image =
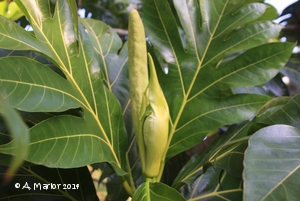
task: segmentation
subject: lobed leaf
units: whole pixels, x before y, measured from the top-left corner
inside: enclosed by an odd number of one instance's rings
[[[170,4],[166,1],[150,0],[145,3],[143,16],[146,32],[155,49],[161,53],[168,65],[168,75],[158,71],[159,80],[170,109],[171,125],[169,147],[167,159],[193,146],[203,139],[208,133],[215,130],[224,125],[237,123],[254,117],[255,112],[270,99],[262,95],[253,95],[237,94],[231,97],[223,97],[222,93],[234,87],[243,86],[251,86],[265,83],[279,72],[291,54],[294,44],[274,43],[268,43],[268,40],[277,36],[281,30],[281,26],[268,21],[274,13],[268,5],[251,1],[240,2],[232,0],[224,1],[212,0],[173,1],[175,11],[173,12]],[[228,55],[235,55],[229,59]],[[240,55],[235,54],[241,51]],[[179,23],[175,20],[179,18]]]
[[[123,44],[121,40],[117,35],[113,29],[106,24],[100,21],[92,19],[81,19],[80,21],[84,27],[91,40],[99,59],[99,65],[103,73],[104,79],[105,84],[110,91],[117,97],[121,105],[123,112],[125,122],[129,132],[131,132],[131,116],[129,108],[129,103],[130,97],[129,92],[128,69],[128,50],[127,43]]]
[[[15,0],[19,7],[23,10],[33,29],[32,33],[27,32],[14,22],[4,19],[0,26],[0,47],[5,49],[28,50],[40,53],[52,61],[64,76],[58,75],[45,66],[29,58],[15,57],[2,58],[3,62],[11,63],[12,72],[5,69],[5,74],[1,75],[0,91],[4,93],[7,100],[20,110],[31,112],[60,112],[79,107],[82,111],[81,117],[66,115],[56,115],[38,123],[30,129],[31,136],[30,151],[27,160],[31,162],[51,167],[71,168],[98,162],[110,162],[119,175],[124,175],[125,152],[127,143],[127,139],[121,107],[118,101],[112,93],[112,86],[109,75],[105,73],[107,60],[101,60],[99,56],[106,59],[106,55],[118,55],[120,40],[112,30],[110,39],[117,44],[111,50],[110,46],[104,51],[99,51],[95,48],[95,44],[100,44],[103,37],[91,34],[98,31],[97,27],[92,26],[93,20],[78,20],[76,5],[75,1],[56,1],[54,13],[50,12],[49,1],[39,0],[35,1],[25,0]],[[124,57],[127,48],[119,59],[124,61],[114,69],[122,68],[127,57]],[[7,149],[5,153],[11,154],[15,147],[5,143]],[[105,37],[105,32],[99,34]]]

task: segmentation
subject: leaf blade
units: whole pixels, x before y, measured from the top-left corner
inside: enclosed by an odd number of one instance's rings
[[[56,112],[65,111],[72,108],[78,108],[81,106],[80,101],[76,96],[77,95],[72,86],[63,78],[45,66],[31,59],[24,57],[5,57],[0,59],[0,71],[3,72],[0,76],[0,90],[6,100],[7,99],[13,107],[23,111],[44,112],[54,111]]]
[[[177,201],[183,201],[185,200],[177,191],[162,183],[149,183],[148,181],[148,184],[146,183],[141,184],[135,193],[132,199],[134,201],[149,201],[153,200],[170,201],[170,200]]]
[[[298,178],[300,174],[300,167],[299,158],[300,154],[299,145],[300,134],[299,130],[293,127],[284,125],[275,125],[273,126],[267,127],[260,130],[251,137],[249,142],[249,146],[245,153],[245,160],[244,183],[245,189],[244,196],[244,200],[267,200],[276,198],[277,199],[285,199],[292,200],[296,199],[300,196],[299,192],[295,187],[298,181],[294,178]],[[286,163],[288,160],[288,166]]]
[[[104,69],[94,48],[93,41],[86,32],[83,25],[78,23],[78,16],[76,10],[76,2],[72,1],[56,1],[53,17],[51,16],[49,8],[49,1],[41,1],[19,0],[18,3],[33,27],[33,35],[29,34],[13,23],[9,21],[5,21],[0,29],[0,36],[4,36],[0,42],[0,47],[24,50],[32,50],[40,53],[47,57],[62,71],[67,83],[70,87],[67,92],[75,91],[74,97],[78,102],[82,110],[81,119],[74,116],[65,116],[60,114],[56,117],[41,121],[32,128],[31,132],[37,133],[40,131],[45,135],[40,137],[47,141],[47,136],[50,139],[49,144],[42,144],[52,149],[57,139],[62,145],[63,149],[59,149],[59,153],[54,151],[50,152],[51,157],[47,160],[42,156],[49,154],[45,148],[42,153],[37,153],[38,159],[30,158],[30,160],[50,166],[63,167],[88,165],[90,161],[101,162],[109,161],[119,174],[124,175],[125,150],[127,142],[127,137],[124,124],[121,107],[117,99],[105,85],[100,69]],[[98,156],[98,158],[91,156],[86,159],[81,159],[77,162],[75,157],[80,155],[79,150],[87,154],[93,154],[93,147],[88,147],[88,143],[100,145],[97,150],[101,153],[105,150],[107,157]],[[78,132],[74,131],[72,127],[68,127],[72,124],[71,118],[81,126],[79,129],[83,134],[91,134],[94,140],[87,140],[86,149],[83,149],[81,138],[77,136]],[[16,42],[14,47],[9,47],[8,43],[8,37]],[[14,28],[11,35],[8,34],[8,30],[9,24]],[[60,130],[55,130],[55,125],[58,121],[59,128],[65,133],[60,133]],[[110,54],[116,54],[117,49],[110,49]],[[117,41],[119,40],[118,36],[114,33],[113,40]],[[70,137],[71,143],[76,148],[62,142],[68,143]],[[32,113],[33,110],[29,102],[27,106]],[[43,126],[50,128],[50,131],[43,130]],[[38,140],[33,143],[38,144],[44,142]],[[25,38],[25,44],[20,42],[22,38]],[[65,127],[61,121],[67,121]],[[73,157],[68,159],[68,152]],[[86,133],[82,129],[86,129]],[[64,158],[67,158],[64,163]]]
[[[228,1],[220,2],[216,0],[210,1],[206,0],[182,2],[177,0],[173,4],[165,1],[152,0],[145,2],[144,6],[146,11],[143,16],[146,32],[151,43],[163,56],[167,63],[169,72],[166,76],[163,72],[158,72],[159,80],[170,109],[171,124],[168,157],[169,158],[191,147],[204,138],[207,133],[211,132],[218,128],[204,127],[213,119],[204,113],[201,107],[217,107],[210,98],[221,99],[224,91],[236,86],[249,86],[265,82],[280,71],[284,64],[288,60],[294,44],[268,44],[268,40],[274,38],[279,34],[281,27],[269,21],[265,21],[260,18],[268,15],[268,6],[262,3]],[[197,116],[203,116],[207,118],[197,124],[191,124],[190,129],[184,134],[177,131],[184,125],[194,121]],[[219,122],[218,126],[224,126],[224,118],[220,115],[214,118],[213,122]],[[182,138],[193,134],[197,137],[185,141],[184,146],[179,142]],[[245,52],[227,62],[228,56],[236,54],[238,50]],[[247,109],[231,117],[247,114]],[[281,50],[276,51],[273,47],[278,46]],[[193,132],[200,127],[200,133]],[[261,71],[271,73],[261,75]],[[176,22],[177,17],[181,23]],[[272,60],[276,62],[269,65]],[[261,105],[252,111],[259,109]],[[175,9],[171,10],[174,4]],[[235,103],[231,103],[233,108]]]

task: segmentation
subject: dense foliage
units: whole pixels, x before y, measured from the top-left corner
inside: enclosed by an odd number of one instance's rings
[[[1,199],[35,200],[47,198],[51,200],[98,200],[86,164],[102,170],[100,181],[107,177],[108,200],[125,200],[130,196],[134,200],[292,200],[300,197],[300,193],[296,188],[299,176],[300,94],[288,96],[287,88],[281,80],[281,72],[291,55],[295,43],[274,42],[283,27],[272,22],[277,16],[276,9],[258,0],[232,1],[211,0],[174,1],[148,0],[143,3],[142,17],[148,40],[148,51],[154,59],[158,79],[169,108],[169,131],[164,172],[159,182],[147,182],[143,179],[131,115],[130,87],[128,77],[128,46],[110,26],[98,20],[78,17],[76,3],[71,0],[56,1],[53,10],[50,1],[15,0],[34,30],[29,32],[10,19],[0,16],[0,154],[1,180],[0,195]],[[187,155],[193,147],[218,132],[221,127],[225,131],[203,151]],[[66,184],[67,189],[51,188],[51,184]],[[49,188],[33,190],[38,183]],[[297,76],[297,72],[288,71],[290,77]],[[67,184],[79,184],[79,190],[75,185],[68,188]]]

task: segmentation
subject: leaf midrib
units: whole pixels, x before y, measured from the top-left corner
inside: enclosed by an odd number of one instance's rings
[[[242,68],[237,69],[236,71],[232,71],[232,72],[227,74],[219,79],[216,80],[210,84],[206,87],[204,88],[193,96],[186,101],[188,102],[192,100],[208,89],[212,86],[228,77],[239,72],[240,71],[244,70],[252,66],[254,66],[258,63],[263,62],[261,61],[265,61],[273,57],[276,57],[278,55],[282,54],[282,53],[287,51],[287,49],[285,49],[275,54],[271,55],[268,57],[266,57],[262,59],[245,66]]]
[[[213,38],[215,32],[221,20],[221,17],[219,17],[217,24],[215,27],[215,28],[211,34],[210,35],[210,39],[207,44],[204,52],[202,58],[199,58],[197,54],[198,63],[199,62],[197,69],[190,85],[186,94],[184,94],[183,100],[179,110],[176,118],[171,129],[170,135],[168,143],[168,146],[170,146],[173,136],[176,131],[175,128],[176,130],[177,125],[185,107],[186,106],[189,95],[190,94],[197,77],[197,76],[199,73],[200,72],[202,63],[206,55]],[[181,78],[182,76],[182,74],[180,70],[178,71]],[[224,6],[222,12],[223,15],[226,6]],[[178,69],[180,69],[179,63],[177,62]],[[183,82],[181,80],[182,86],[184,88]],[[195,38],[195,33],[193,33],[193,34]],[[222,16],[221,14],[220,16]]]
[[[197,119],[198,119],[206,115],[208,115],[212,113],[220,111],[229,109],[236,108],[243,106],[249,106],[259,104],[264,104],[265,102],[266,101],[262,101],[260,102],[246,103],[234,105],[229,106],[216,109],[210,110],[195,117],[189,121],[187,122],[183,125],[175,130],[175,132],[177,132],[185,127],[189,124]]]
[[[60,65],[59,65],[66,74],[66,75],[80,94],[86,104],[82,104],[93,116],[97,123],[101,131],[104,135],[103,135],[107,143],[107,144],[110,148],[115,159],[115,160],[119,167],[121,167],[120,163],[117,156],[116,156],[114,151],[113,146],[110,142],[103,127],[98,118],[97,106],[96,103],[95,97],[93,94],[93,101],[95,105],[94,106],[96,111],[94,112],[92,108],[81,89],[79,87],[77,83],[74,79],[71,72],[68,71],[67,68],[51,43],[46,36],[43,31],[38,25],[33,16],[29,13],[28,13],[33,24],[35,24],[34,28],[37,28],[40,33],[44,38],[52,51],[58,60]],[[86,68],[85,67],[88,76],[88,80],[90,88],[94,95],[94,91],[89,72],[87,68],[88,64],[84,53],[85,52],[82,45],[80,45],[81,51],[82,49],[82,54]],[[79,44],[82,44],[81,37],[78,37],[79,41]],[[38,52],[42,52],[39,48]],[[72,66],[70,65],[70,61],[69,60],[69,65]],[[64,35],[61,32],[62,36]],[[35,39],[39,40],[36,38],[35,38]]]

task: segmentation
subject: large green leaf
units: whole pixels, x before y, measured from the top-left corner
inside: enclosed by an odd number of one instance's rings
[[[227,131],[220,136],[203,152],[192,157],[188,163],[186,164],[178,175],[173,184],[176,189],[185,184],[192,185],[195,180],[205,172],[206,168],[212,165],[219,168],[224,170],[228,173],[238,178],[242,177],[244,152],[250,135],[261,128],[268,125],[268,123],[264,122],[266,119],[274,114],[278,111],[280,111],[291,98],[289,97],[282,97],[273,99],[268,102],[257,112],[256,117],[249,121],[244,122],[230,126]]]
[[[215,186],[218,186],[217,181],[212,179],[208,180],[204,180],[200,178],[205,178],[209,175],[213,174],[215,170],[218,178],[221,183],[221,177],[225,176],[232,179],[223,180],[221,186],[231,185],[233,181],[241,180],[244,167],[243,163],[244,159],[244,153],[249,137],[247,136],[263,126],[267,126],[267,123],[261,124],[264,119],[280,109],[283,105],[291,99],[287,97],[273,99],[264,105],[253,120],[234,125],[233,125],[224,133],[215,140],[205,151],[200,154],[193,156],[190,161],[186,164],[173,183],[173,187],[178,188],[182,186],[183,192],[187,197],[193,195],[196,200],[226,200],[226,191],[225,189],[214,190]],[[231,192],[227,196],[232,196],[229,200],[241,200],[242,186],[236,186],[227,192]],[[201,186],[208,186],[212,192],[206,195],[207,190]],[[214,171],[211,167],[214,167]]]
[[[125,122],[130,132],[131,119],[131,115],[130,110],[128,110],[130,96],[129,93],[129,88],[128,73],[127,62],[128,58],[127,51],[127,43],[123,44],[120,38],[116,34],[113,29],[106,24],[100,21],[91,19],[81,19],[81,22],[85,28],[85,29],[91,40],[95,50],[98,54],[99,59],[100,63],[100,67],[104,75],[105,84],[108,88],[118,99],[121,105],[123,112]]]
[[[2,75],[1,80],[7,80],[1,83],[1,91],[9,101],[13,101],[14,107],[23,106],[18,109],[33,112],[51,111],[55,112],[67,110],[73,108],[81,108],[84,118],[68,115],[58,115],[40,122],[30,129],[31,140],[28,161],[51,167],[60,167],[65,168],[76,167],[97,162],[110,162],[118,174],[125,174],[123,169],[125,160],[125,153],[127,141],[121,106],[111,91],[111,85],[103,83],[103,79],[107,83],[104,63],[98,58],[112,51],[118,52],[116,48],[112,49],[108,48],[106,52],[100,52],[95,49],[95,41],[99,43],[98,35],[88,33],[95,28],[94,33],[97,27],[89,26],[90,20],[83,25],[79,23],[75,1],[56,1],[55,9],[52,16],[49,6],[49,1],[40,0],[36,1],[24,0],[16,1],[28,19],[33,29],[32,33],[27,32],[14,22],[8,20],[1,16],[0,35],[0,47],[6,49],[35,51],[49,58],[60,70],[64,74],[65,79],[60,75],[50,71],[47,67],[27,58],[16,58],[16,66],[11,67],[14,71],[6,70],[6,74]],[[114,40],[120,41],[117,35],[110,30],[112,34],[111,41],[100,41],[103,46],[109,46]],[[7,144],[7,153],[11,153],[14,149]],[[35,99],[31,102],[24,102],[31,97]],[[27,73],[22,77],[17,73],[22,72]],[[7,58],[6,62],[11,63],[12,58]],[[121,64],[125,63],[122,58]]]
[[[220,97],[222,93],[232,87],[241,86],[250,86],[264,83],[276,75],[280,70],[289,57],[294,46],[293,44],[273,43],[267,44],[268,40],[277,36],[282,27],[269,21],[259,20],[269,6],[262,3],[252,3],[248,1],[241,4],[237,1],[233,0],[222,1],[212,0],[173,1],[177,13],[173,13],[169,1],[150,0],[145,2],[143,18],[147,34],[151,43],[163,56],[168,65],[169,73],[165,75],[162,71],[158,71],[161,85],[169,105],[171,121],[170,138],[170,146],[167,157],[171,157],[193,146],[203,139],[207,133],[214,130],[223,125],[236,123],[254,117],[255,113],[269,98],[262,95],[250,95],[240,94],[224,97]],[[231,60],[220,65],[223,57],[239,51],[245,51]],[[183,32],[183,38],[179,33],[178,28]],[[175,23],[177,16],[181,24]]]
[[[297,128],[285,125],[276,125],[264,128],[255,133],[250,139],[248,148],[245,153],[244,188],[244,201],[272,200],[296,200],[300,198],[300,193],[298,188],[300,173],[300,150],[299,146],[300,142],[300,132]]]
[[[0,76],[0,84],[1,92],[6,100],[7,99],[13,107],[23,111],[40,112],[50,112],[48,111],[57,112],[64,111],[72,108],[76,108],[80,107],[80,101],[76,96],[76,92],[71,84],[66,80],[44,65],[31,59],[24,57],[5,57],[0,59],[0,71],[2,72]],[[30,69],[27,67],[30,66]]]

